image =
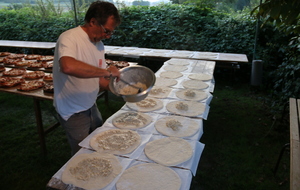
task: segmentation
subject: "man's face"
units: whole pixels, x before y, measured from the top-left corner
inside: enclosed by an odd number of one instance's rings
[[[91,27],[88,34],[91,41],[94,42],[98,42],[104,39],[106,39],[110,38],[116,26],[115,22],[113,18],[113,16],[110,16],[107,21],[105,25],[100,25],[97,21],[96,19],[92,18],[90,22],[90,25]]]

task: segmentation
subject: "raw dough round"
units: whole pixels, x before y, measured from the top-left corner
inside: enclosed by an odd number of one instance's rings
[[[172,89],[168,87],[156,86],[154,86],[149,93],[150,98],[151,97],[158,98],[167,98]]]
[[[203,103],[192,101],[171,101],[173,102],[169,102],[166,106],[167,110],[172,113],[184,116],[187,116],[192,117],[197,116],[204,113],[205,109],[205,105]]]
[[[183,76],[183,74],[179,72],[173,71],[165,71],[160,73],[160,77],[174,79],[178,78]]]
[[[126,105],[130,108],[137,111],[144,112],[149,112],[161,109],[163,108],[163,102],[161,100],[154,98],[153,98],[148,97],[143,100],[139,102],[134,103],[130,102],[126,102]]]
[[[145,127],[152,122],[152,118],[149,115],[139,112],[128,111],[120,114],[114,117],[112,120],[113,125],[118,128],[123,129],[136,129]]]
[[[176,59],[172,59],[166,62],[169,63],[167,64],[181,66],[186,66],[190,64],[188,63],[187,60]]]
[[[126,154],[130,153],[136,149],[140,144],[141,142],[141,138],[139,134],[135,131],[122,129],[110,129],[97,134],[93,136],[90,140],[90,146],[95,150],[100,153],[121,154]]]
[[[163,78],[157,77],[156,80],[155,85],[158,86],[172,86],[177,84],[177,80],[168,78]]]
[[[145,127],[149,124],[151,123],[152,119],[149,115],[139,112],[129,111],[120,114],[116,116],[112,119],[112,124],[116,127],[122,129],[137,129]]]
[[[200,127],[198,123],[194,120],[187,117],[179,116],[167,116],[160,119],[155,123],[155,127],[157,131],[164,135],[168,136],[179,137],[187,137],[195,135],[199,130]]]
[[[122,167],[118,159],[114,155],[108,154],[100,154],[95,152],[88,154],[80,154],[72,158],[67,164],[65,169],[62,174],[62,179],[63,183],[67,184],[71,184],[78,187],[89,190],[94,189],[101,189],[105,187],[109,184],[114,180],[116,176],[120,174],[122,170]]]
[[[193,153],[193,150],[191,146],[188,141],[185,140],[177,137],[166,137],[164,138],[152,141],[146,144],[144,151],[146,156],[157,163],[167,166],[175,166],[184,162],[188,160],[192,157]]]
[[[116,189],[119,190],[179,190],[181,186],[181,179],[175,171],[170,168],[154,163],[146,163],[144,164],[139,164],[126,169],[119,179],[116,184]]]
[[[163,67],[164,70],[169,71],[173,71],[180,72],[184,71],[188,69],[187,66],[180,66],[174,65],[176,66],[172,65],[167,65]]]
[[[193,89],[204,89],[208,88],[209,85],[206,83],[202,81],[196,80],[185,80],[187,81],[183,81],[182,84],[184,88]]]
[[[191,74],[188,76],[190,79],[197,80],[205,81],[210,80],[212,79],[212,75],[200,73],[195,73]]]
[[[176,91],[176,95],[177,97],[182,99],[187,100],[199,101],[204,99],[208,97],[207,93],[203,91],[192,89],[184,89]]]

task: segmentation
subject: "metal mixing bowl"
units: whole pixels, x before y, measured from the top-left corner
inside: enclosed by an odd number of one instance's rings
[[[110,87],[111,92],[118,96],[122,96],[125,101],[128,102],[138,102],[146,98],[148,95],[151,89],[155,83],[156,79],[155,75],[152,70],[146,67],[138,65],[133,65],[135,66],[131,66],[120,69],[120,78],[133,85],[139,82],[145,84],[147,88],[147,89],[137,94],[129,95],[124,95],[120,94],[120,89],[121,89],[128,85],[129,84],[123,83],[125,82],[119,81],[117,82],[115,78],[110,79],[109,87]]]

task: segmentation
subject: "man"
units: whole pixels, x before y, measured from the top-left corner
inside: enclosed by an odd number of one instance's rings
[[[54,105],[59,116],[60,122],[66,132],[68,140],[72,150],[72,154],[75,154],[80,148],[78,144],[96,128],[102,125],[102,118],[96,104],[96,101],[99,90],[108,88],[109,81],[106,77],[120,77],[120,73],[116,67],[112,66],[106,69],[104,50],[104,46],[101,40],[111,37],[115,28],[120,24],[120,18],[119,13],[115,6],[111,3],[102,1],[96,1],[91,4],[85,16],[85,24],[69,30],[61,34],[56,44],[53,70],[54,86]]]

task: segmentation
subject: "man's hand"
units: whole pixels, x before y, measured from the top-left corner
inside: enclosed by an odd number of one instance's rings
[[[107,68],[107,71],[110,72],[111,76],[110,77],[116,78],[117,81],[119,81],[120,75],[120,73],[117,67],[115,66],[111,66]]]

